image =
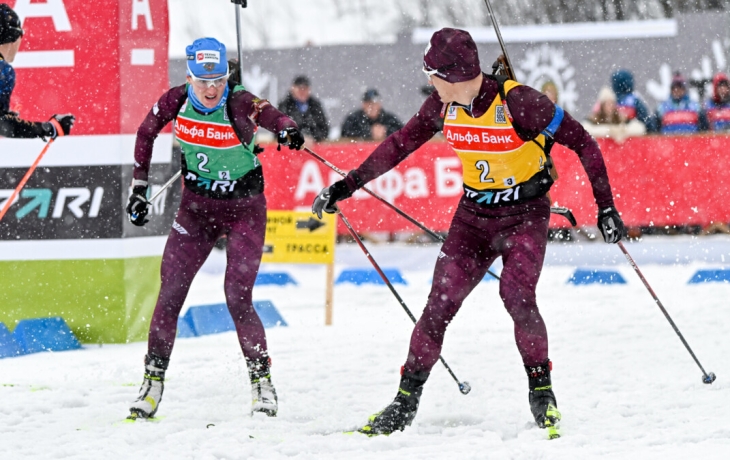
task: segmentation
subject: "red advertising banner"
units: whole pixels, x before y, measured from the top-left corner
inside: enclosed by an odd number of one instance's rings
[[[44,121],[55,113],[73,113],[77,117],[72,135],[133,134],[152,105],[169,86],[168,71],[168,41],[169,27],[166,0],[102,0],[90,2],[86,0],[8,0],[8,4],[15,9],[21,19],[25,33],[20,50],[13,65],[16,71],[17,81],[11,105],[24,119]]]
[[[730,222],[730,183],[725,176],[730,168],[730,136],[709,136],[685,137],[650,137],[631,139],[621,145],[609,140],[600,140],[617,206],[627,225],[636,226],[688,224],[707,224],[713,221]],[[371,189],[432,229],[438,231],[446,231],[462,192],[460,160],[446,142],[432,141],[421,147],[395,169],[368,184]],[[340,176],[306,153],[286,150],[279,152],[271,147],[260,157],[265,169],[268,209],[309,209],[316,194],[325,186],[339,180]],[[596,225],[596,206],[589,182],[576,153],[557,145],[552,154],[561,177],[550,191],[554,204],[571,208],[580,225]],[[413,225],[364,192],[360,191],[342,205],[343,210],[358,231],[418,231]],[[316,145],[315,151],[346,172],[359,165],[378,144],[372,143]],[[567,220],[555,215],[550,223],[554,227],[567,227]],[[346,229],[340,225],[339,232],[346,233]]]

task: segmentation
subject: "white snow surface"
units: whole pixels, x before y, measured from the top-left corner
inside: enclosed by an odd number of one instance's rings
[[[730,450],[730,375],[728,371],[730,316],[730,283],[686,284],[697,269],[727,267],[728,238],[701,239],[678,238],[626,245],[707,371],[715,371],[719,377],[713,385],[703,385],[699,369],[617,247],[596,243],[551,244],[538,289],[538,302],[549,331],[554,386],[562,416],[562,438],[548,442],[545,431],[535,427],[527,404],[527,381],[513,338],[512,322],[502,306],[496,282],[482,282],[468,298],[447,331],[443,355],[458,377],[471,383],[472,393],[464,396],[439,362],[432,371],[414,424],[403,432],[374,438],[343,434],[389,403],[395,395],[413,324],[385,286],[336,285],[334,326],[324,327],[324,266],[264,265],[262,271],[286,271],[298,282],[297,286],[254,288],[255,300],[272,300],[290,326],[266,330],[273,363],[272,375],[279,397],[279,416],[249,415],[250,389],[243,359],[233,332],[176,341],[157,422],[122,423],[141,381],[146,343],[84,346],[84,350],[36,354],[0,360],[0,458],[7,459],[345,459],[592,459],[662,459],[723,458]],[[427,296],[438,246],[417,247],[371,244],[372,254],[384,268],[399,267],[408,285],[394,285],[415,315],[420,315]],[[194,283],[185,306],[222,302],[224,254],[215,250]],[[589,265],[616,270],[628,281],[625,285],[574,286],[566,283],[575,268]],[[336,272],[348,267],[370,266],[356,245],[338,245]],[[651,254],[671,254],[651,261]]]

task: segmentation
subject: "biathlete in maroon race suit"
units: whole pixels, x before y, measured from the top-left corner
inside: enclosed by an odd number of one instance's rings
[[[275,416],[278,409],[277,396],[270,377],[270,362],[264,328],[252,305],[252,290],[261,261],[266,221],[266,205],[262,167],[255,153],[255,135],[258,125],[276,133],[278,142],[298,150],[305,143],[295,122],[272,106],[239,86],[229,85],[225,45],[212,38],[201,38],[186,48],[188,72],[186,84],[171,89],[162,96],[145,118],[137,133],[133,187],[127,210],[130,221],[139,227],[145,224],[148,211],[148,172],[155,138],[168,123],[174,120],[175,135],[182,148],[182,174],[184,185],[181,203],[166,244],[161,265],[161,288],[150,326],[144,378],[137,400],[130,407],[130,418],[152,418],[159,408],[164,386],[164,379],[176,335],[178,317],[193,279],[220,237],[227,236],[227,265],[224,286],[227,306],[233,320],[252,384],[252,411]]]
[[[599,226],[606,242],[617,243],[625,229],[615,207],[603,158],[596,142],[575,119],[533,88],[481,72],[476,45],[467,32],[448,28],[435,32],[424,55],[424,69],[436,90],[404,128],[389,137],[357,168],[344,179],[323,190],[313,203],[313,213],[336,212],[336,204],[370,181],[393,168],[435,135],[443,124],[444,135],[462,161],[464,190],[436,264],[427,305],[412,334],[408,356],[402,369],[399,389],[394,402],[372,417],[360,431],[369,435],[385,434],[404,429],[415,417],[423,387],[440,354],[446,329],[467,296],[484,277],[489,266],[501,255],[503,263],[499,293],[514,322],[515,340],[528,376],[530,406],[537,424],[555,433],[560,416],[552,386],[546,327],[537,306],[535,293],[545,254],[550,216],[550,202],[546,195],[551,185],[549,147],[555,141],[576,151],[590,180],[599,211]]]

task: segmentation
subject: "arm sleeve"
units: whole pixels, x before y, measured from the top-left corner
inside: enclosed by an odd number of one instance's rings
[[[147,180],[153,149],[154,142],[158,135],[165,126],[176,117],[187,97],[186,89],[186,85],[182,85],[171,89],[163,95],[148,113],[144,120],[138,129],[135,145],[135,161],[133,175],[134,180]]]
[[[565,112],[563,119],[553,138],[558,143],[567,147],[576,152],[591,183],[594,197],[599,208],[614,206],[613,198],[606,168],[600,149],[597,143],[578,121],[573,118],[569,113]],[[515,129],[522,140],[532,139],[541,133],[551,122],[555,112],[555,106],[547,97],[536,90],[527,86],[519,86],[508,93],[507,100],[508,106],[516,124]]]
[[[13,113],[7,113],[0,116],[0,136],[12,138],[35,138],[52,135],[52,131],[46,130],[44,122],[34,122],[23,120]]]
[[[259,98],[253,94],[247,91],[240,91],[230,98],[231,107],[238,132],[244,133],[246,142],[250,142],[249,132],[253,135],[252,125],[248,122],[255,120],[256,124],[270,131],[275,134],[284,129],[291,127],[298,128],[297,124],[288,116],[275,107],[268,101]]]
[[[419,110],[408,122],[405,126],[386,138],[368,157],[361,165],[347,176],[346,181],[350,190],[355,190],[371,180],[376,178],[395,167],[412,153],[429,140],[441,129],[440,116],[443,104],[438,97],[437,93],[433,93],[424,103]]]

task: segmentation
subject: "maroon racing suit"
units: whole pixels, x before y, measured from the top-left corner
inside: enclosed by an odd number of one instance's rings
[[[244,192],[230,198],[206,193],[185,181],[181,203],[165,247],[161,268],[161,289],[151,322],[148,343],[148,354],[169,360],[176,336],[178,317],[193,279],[220,237],[227,236],[227,264],[224,287],[227,305],[235,325],[242,351],[248,362],[256,362],[268,359],[267,343],[263,326],[252,305],[252,290],[259,268],[264,240],[266,220],[266,202],[263,192],[263,176],[259,167],[246,175],[252,178],[239,184]],[[229,110],[236,136],[247,145],[252,141],[257,124],[275,133],[296,125],[291,119],[266,102],[246,91],[237,91],[229,96],[226,106],[219,110]],[[147,181],[154,140],[163,128],[178,115],[187,98],[186,85],[171,89],[163,95],[148,114],[138,130],[135,151],[134,179]]]
[[[546,248],[550,210],[549,198],[542,195],[521,203],[487,207],[468,199],[463,194],[451,223],[449,232],[435,266],[432,286],[425,309],[412,334],[405,370],[410,373],[429,372],[438,360],[446,329],[467,296],[481,280],[489,267],[498,256],[502,256],[503,264],[499,294],[514,322],[515,341],[525,365],[536,366],[548,361],[548,340],[546,328],[536,303],[536,287],[542,268]],[[345,179],[351,191],[393,168],[440,131],[446,106],[435,91],[404,127],[383,141],[367,159]],[[613,199],[603,158],[596,142],[573,117],[566,112],[552,140],[576,151],[591,183],[594,196],[599,208],[613,206]],[[533,139],[548,127],[556,113],[556,107],[546,96],[527,86],[518,86],[509,91],[506,98],[516,132],[524,142]],[[481,117],[488,110],[499,91],[499,83],[485,75],[480,90],[466,111],[474,118]]]

